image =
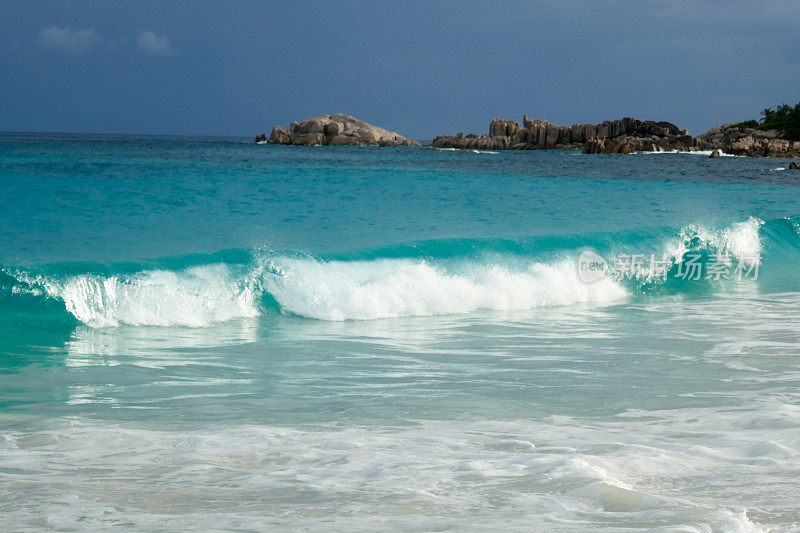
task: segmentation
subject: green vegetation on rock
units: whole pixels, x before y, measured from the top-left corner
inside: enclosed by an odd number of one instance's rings
[[[743,130],[747,128],[751,128],[761,130],[778,130],[783,132],[783,137],[788,140],[800,140],[800,102],[793,107],[786,104],[780,105],[776,109],[766,108],[761,112],[762,118],[760,121],[752,120],[731,124],[731,127],[736,127]]]

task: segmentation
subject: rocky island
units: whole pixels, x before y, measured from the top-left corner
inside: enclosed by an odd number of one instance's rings
[[[471,149],[581,149],[586,153],[631,153],[637,151],[653,151],[686,150],[693,145],[693,139],[688,132],[669,122],[644,121],[628,118],[596,124],[575,124],[571,126],[557,125],[541,119],[530,120],[524,115],[522,127],[516,121],[497,118],[491,121],[488,135],[444,135],[436,137],[432,143],[433,147]]]
[[[554,149],[579,150],[591,154],[626,154],[636,152],[691,151],[709,151],[712,157],[719,157],[721,153],[759,157],[800,157],[800,104],[794,107],[783,105],[774,110],[768,108],[762,111],[763,119],[718,126],[696,137],[671,122],[643,120],[628,117],[596,124],[558,125],[542,119],[529,119],[525,114],[521,126],[514,120],[495,118],[490,122],[488,134],[470,134],[440,135],[433,139],[431,146],[438,148],[497,150],[517,150]],[[376,146],[421,146],[418,142],[344,114],[326,115],[322,114],[291,124],[288,129],[276,124],[268,137],[264,133],[255,138],[256,142],[272,144],[311,146],[315,145]]]
[[[266,142],[270,144],[314,146],[319,145],[374,146],[421,146],[418,142],[382,128],[369,124],[349,115],[340,114],[326,115],[322,114],[297,122],[292,122],[288,130],[280,125],[275,125],[268,139],[264,133],[256,138],[256,142]]]
[[[564,149],[581,150],[585,153],[624,154],[642,151],[719,151],[730,154],[760,157],[800,157],[800,140],[792,140],[785,130],[773,129],[756,129],[751,123],[744,126],[740,124],[718,126],[697,137],[692,137],[688,131],[668,122],[644,121],[628,117],[599,124],[576,124],[569,126],[554,124],[542,119],[531,119],[524,115],[522,127],[517,121],[497,118],[491,121],[488,135],[437,135],[431,146],[442,148],[500,150],[509,149]]]

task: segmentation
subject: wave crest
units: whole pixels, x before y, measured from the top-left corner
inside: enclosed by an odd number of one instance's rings
[[[728,257],[732,257],[749,264],[757,265],[761,264],[762,243],[759,231],[765,221],[752,217],[745,221],[734,223],[723,229],[711,229],[703,226],[691,225],[683,228],[680,235],[677,239],[667,243],[665,247],[667,254],[675,258],[677,262],[681,262],[685,254],[699,250],[707,250]]]
[[[31,285],[42,287],[50,297],[62,300],[68,312],[85,324],[94,327],[117,326],[121,324],[134,325],[203,327],[212,323],[258,315],[257,292],[249,279],[239,280],[224,263],[196,267],[177,272],[161,270],[146,271],[131,276],[115,275],[109,277],[89,274],[57,279],[39,277],[25,281]]]
[[[257,316],[267,309],[309,318],[336,321],[471,313],[480,310],[513,311],[581,303],[604,304],[635,296],[726,290],[724,284],[673,283],[674,268],[691,252],[719,255],[760,266],[766,249],[769,253],[774,289],[795,290],[799,281],[793,274],[800,245],[797,219],[774,220],[767,223],[755,218],[719,228],[690,225],[679,230],[666,228],[634,231],[627,234],[591,234],[582,236],[526,238],[512,241],[490,240],[433,241],[362,251],[348,257],[325,258],[306,254],[243,250],[193,259],[188,265],[176,257],[164,262],[172,266],[141,266],[138,272],[128,266],[105,273],[75,273],[76,265],[48,267],[37,272],[0,270],[0,297],[5,319],[57,312],[59,317],[73,317],[92,328],[123,325],[204,327],[212,323]],[[607,255],[652,251],[672,258],[664,264],[665,272],[633,279],[613,275],[587,284],[579,278],[577,256],[588,245]]]
[[[265,277],[265,287],[285,312],[307,317],[328,320],[368,319],[467,313],[478,310],[524,310],[539,307],[587,302],[609,302],[625,297],[628,292],[609,278],[590,285],[580,282],[575,262],[566,261],[553,265],[534,263],[524,270],[515,270],[506,266],[468,263],[448,269],[423,261],[387,259],[383,260],[344,262],[340,261],[326,262],[309,259],[276,258],[269,261],[283,274]]]

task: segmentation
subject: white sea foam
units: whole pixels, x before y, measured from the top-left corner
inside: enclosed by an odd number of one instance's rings
[[[500,153],[496,151],[487,150],[469,149],[464,149],[448,147],[444,148],[435,147],[434,149],[440,151],[451,151],[456,152],[454,151],[464,152],[468,151],[477,154],[485,154],[496,155]]]
[[[134,325],[203,327],[215,322],[258,315],[257,294],[253,284],[236,278],[226,265],[217,264],[191,268],[180,272],[158,270],[148,271],[133,275],[81,275],[58,279],[40,278],[32,281],[44,288],[48,295],[63,300],[67,310],[83,323],[95,327],[105,327],[123,324]]]
[[[234,271],[225,264],[206,265],[179,271],[153,270],[127,275],[75,275],[62,278],[18,274],[19,279],[31,285],[31,291],[43,291],[49,296],[63,301],[67,311],[85,324],[94,327],[111,327],[120,325],[205,327],[213,323],[260,315],[261,297],[266,291],[277,302],[283,312],[311,318],[336,321],[469,313],[478,310],[521,310],[578,303],[607,303],[624,298],[627,293],[623,287],[608,278],[588,285],[579,280],[575,263],[567,260],[553,265],[535,263],[519,270],[497,264],[463,263],[447,269],[423,260],[401,259],[380,259],[368,261],[324,261],[312,258],[266,256],[255,268]]]
[[[346,262],[324,262],[311,259],[271,258],[271,267],[281,272],[264,278],[265,287],[285,312],[325,320],[369,319],[466,313],[478,310],[520,310],[585,302],[601,303],[614,301],[626,296],[626,289],[609,279],[604,279],[588,285],[579,280],[575,262],[567,261],[553,265],[534,263],[524,270],[516,270],[499,265],[467,264],[448,270],[421,260],[398,259]]]
[[[283,330],[260,335],[259,345],[236,351],[204,349],[202,329],[187,332],[197,338],[184,353],[174,331],[93,330],[84,341],[67,345],[85,360],[73,372],[60,366],[47,394],[56,400],[29,410],[4,410],[0,435],[0,510],[5,531],[57,529],[105,530],[120,526],[146,530],[483,530],[499,524],[508,531],[635,530],[697,532],[797,531],[800,469],[800,409],[792,393],[798,382],[798,293],[759,298],[651,302],[595,312],[528,313],[525,320],[489,317],[469,323],[445,317],[415,321],[330,324],[299,320]],[[109,369],[115,358],[127,367]],[[158,342],[166,335],[178,344]],[[110,336],[122,342],[109,347]]]
[[[636,154],[646,155],[661,154],[688,154],[693,155],[710,156],[714,150],[681,151],[677,150],[669,150],[667,151],[638,151],[633,153]],[[732,154],[726,153],[720,150],[720,157],[745,157]]]
[[[684,227],[678,237],[669,241],[665,245],[666,254],[678,262],[682,261],[683,256],[695,246],[713,249],[711,251],[732,260],[736,259],[748,265],[759,265],[761,261],[762,244],[759,230],[764,222],[759,219],[752,217],[745,221],[735,223],[722,229],[718,229],[694,225]]]
[[[766,528],[747,517],[746,502],[787,509],[796,491],[790,483],[782,496],[765,494],[777,467],[796,471],[797,435],[793,428],[776,427],[772,437],[787,443],[777,455],[769,447],[753,448],[763,430],[746,426],[732,433],[730,423],[746,422],[746,414],[705,409],[634,413],[608,423],[554,416],[541,421],[422,421],[410,427],[320,425],[312,429],[285,427],[224,425],[218,429],[157,431],[144,428],[77,424],[36,432],[8,432],[0,438],[0,451],[7,469],[13,469],[18,486],[7,494],[6,520],[17,528],[34,523],[47,527],[103,529],[119,522],[143,529],[251,529],[255,523],[281,529],[377,529],[461,529],[500,522],[513,530],[572,531],[602,524],[616,531],[635,522],[670,531],[766,532]],[[683,440],[671,437],[682,432],[692,435]],[[618,440],[620,428],[625,428],[626,441]],[[768,518],[781,521],[780,510]],[[760,457],[773,468],[755,463]],[[709,483],[720,485],[709,494]]]

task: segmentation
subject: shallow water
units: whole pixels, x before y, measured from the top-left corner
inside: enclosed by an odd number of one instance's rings
[[[800,350],[800,231],[798,181],[782,161],[680,154],[588,156],[572,152],[471,153],[422,149],[261,147],[229,139],[0,135],[0,139],[0,458],[0,512],[9,529],[106,529],[113,526],[178,529],[486,529],[492,527],[544,530],[782,531],[800,526],[800,421],[798,357]],[[606,276],[587,284],[578,266],[579,253],[589,248],[610,261]],[[665,265],[628,276],[612,258],[635,254],[667,258]],[[695,254],[706,274],[716,261],[732,278],[687,280],[680,275]],[[745,267],[743,280],[733,275],[736,265]]]

